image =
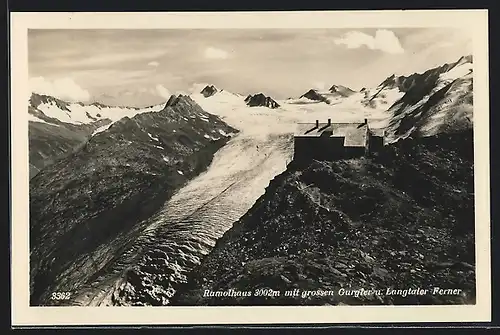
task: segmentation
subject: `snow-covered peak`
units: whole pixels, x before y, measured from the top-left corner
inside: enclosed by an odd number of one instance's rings
[[[215,94],[219,91],[214,85],[208,85],[204,87],[200,92],[206,98],[211,96]]]
[[[124,117],[132,117],[137,114],[148,112],[156,112],[160,111],[164,108],[164,104],[155,105],[143,108],[129,107],[118,107],[108,106],[98,103],[87,104],[68,102],[49,96],[33,93],[30,100],[30,113],[41,119],[45,118],[57,120],[64,123],[77,124],[89,124],[96,121],[107,119],[114,122]]]
[[[392,116],[387,129],[389,143],[410,136],[430,136],[445,132],[452,132],[457,130],[471,127],[473,115],[472,84],[472,77],[473,65],[471,56],[460,57],[457,62],[440,66],[429,70],[422,74],[415,74],[415,83],[396,104],[392,106],[388,111]]]
[[[355,93],[356,92],[348,87],[341,85],[335,85],[335,84],[330,87],[329,92],[338,94],[344,97],[347,97]]]

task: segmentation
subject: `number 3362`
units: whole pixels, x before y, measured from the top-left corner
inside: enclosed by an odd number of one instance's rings
[[[53,292],[51,295],[51,299],[54,300],[66,300],[70,298],[71,294],[70,292]]]

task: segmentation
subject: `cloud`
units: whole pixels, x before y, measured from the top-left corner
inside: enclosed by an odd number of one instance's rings
[[[156,93],[160,96],[166,99],[170,98],[171,95],[169,90],[164,87],[163,85],[159,84],[157,85],[156,86]]]
[[[147,64],[149,66],[157,67],[159,66],[159,62],[155,61],[152,61]]]
[[[82,102],[90,100],[90,93],[86,90],[79,86],[73,79],[69,78],[62,78],[53,80],[53,81],[45,79],[44,77],[35,77],[29,79],[29,85],[32,92],[53,96],[64,100],[73,101],[80,101]]]
[[[387,53],[396,54],[403,53],[404,50],[397,36],[392,31],[384,29],[380,29],[376,31],[375,36],[372,36],[362,32],[356,31],[352,31],[348,32],[341,37],[334,40],[335,45],[345,45],[349,49],[356,49],[365,46],[372,50],[380,50]]]
[[[229,53],[221,49],[216,48],[212,47],[209,47],[205,49],[204,54],[205,57],[211,59],[225,59],[229,58]]]

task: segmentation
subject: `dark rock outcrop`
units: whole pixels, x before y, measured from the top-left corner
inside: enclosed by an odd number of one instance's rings
[[[315,101],[319,101],[324,102],[328,104],[330,104],[330,101],[325,97],[318,93],[318,91],[314,89],[310,89],[310,90],[301,96],[299,97],[302,98],[306,98]]]
[[[168,107],[173,106],[176,102],[178,98],[179,97],[175,95],[171,95],[169,99],[168,99],[166,103],[166,107]]]
[[[211,96],[218,92],[217,88],[215,86],[211,85],[208,85],[204,87],[204,88],[200,93],[206,98]]]
[[[258,93],[260,94],[253,95],[249,95],[245,100],[248,106],[252,107],[256,106],[260,106],[267,107],[273,109],[280,107],[280,105],[274,100],[270,97],[266,96],[262,93]]]
[[[422,96],[429,92],[433,85],[435,85],[439,75],[448,71],[457,66],[467,63],[472,63],[472,55],[462,57],[456,62],[452,63],[448,63],[438,67],[430,69],[422,73],[414,73],[408,76],[401,75],[400,77],[393,74],[385,79],[382,83],[381,82],[378,87],[391,89],[392,88],[396,88],[405,93],[411,90],[418,91]],[[414,96],[418,94],[413,93]]]
[[[91,124],[78,126],[69,124],[59,125],[35,122],[30,122],[28,127],[29,149],[30,179],[34,177],[40,171],[46,167],[80,149],[90,137],[94,130],[107,123],[104,121],[98,121]]]
[[[45,122],[29,122],[28,130],[29,144],[29,150],[30,178],[36,175],[39,171],[78,149],[88,140],[93,132],[100,127],[112,122],[108,119],[99,119],[94,118],[87,113],[92,122],[85,124],[75,124],[63,122],[55,118],[49,117],[37,108],[43,103],[50,103],[64,112],[71,113],[69,108],[69,103],[51,96],[33,93],[30,99],[30,104],[28,107],[28,113]],[[107,106],[94,103],[92,105],[103,108]]]
[[[176,97],[175,102],[161,111],[139,114],[131,118],[126,117],[111,125],[109,129],[95,135],[79,150],[45,168],[30,181],[30,286],[32,305],[45,305],[65,303],[49,299],[54,291],[73,292],[93,279],[96,274],[112,264],[116,256],[144,229],[142,223],[159,209],[172,194],[189,180],[206,169],[212,160],[213,154],[229,140],[230,134],[237,131],[227,125],[217,117],[207,113],[188,96]]]
[[[333,161],[292,162],[286,171],[272,180],[265,193],[255,204],[217,243],[212,251],[192,273],[187,284],[173,297],[172,305],[422,305],[475,303],[475,269],[473,146],[472,132],[468,130],[457,134],[405,140],[386,147],[380,154],[370,158]],[[461,289],[463,294],[426,294],[420,295],[386,294],[387,289],[421,288],[431,290],[435,287]],[[380,290],[380,294],[342,295],[338,294],[340,288],[351,289]],[[204,294],[205,290],[213,292],[234,292],[223,296],[209,296]],[[306,291],[334,293],[302,296]],[[284,294],[296,290],[298,295]],[[263,295],[263,291],[280,293]]]
[[[387,85],[398,85],[399,89],[405,93],[402,98],[395,102],[388,110],[392,116],[387,130],[390,140],[396,140],[401,137],[412,136],[416,137],[433,135],[444,132],[453,132],[465,129],[472,128],[473,98],[473,81],[472,70],[466,73],[467,65],[472,66],[472,56],[462,57],[456,62],[431,69],[421,74],[414,74],[409,77],[399,78],[392,77],[392,81],[385,80]],[[447,76],[447,72],[454,70],[457,66],[465,66],[455,75]]]
[[[335,93],[339,96],[344,97],[348,97],[355,93],[356,92],[347,87],[340,85],[332,85],[329,90],[329,92],[334,93]]]

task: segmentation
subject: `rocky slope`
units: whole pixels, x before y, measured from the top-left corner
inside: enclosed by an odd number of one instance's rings
[[[191,274],[187,283],[173,299],[172,305],[268,305],[451,304],[474,303],[475,297],[473,142],[471,129],[452,134],[442,134],[426,138],[404,139],[386,147],[375,157],[333,161],[292,162],[286,171],[272,180],[265,193],[243,217],[232,226],[217,243],[213,250]],[[338,292],[340,288],[349,289],[381,290],[382,294],[360,295],[334,295],[284,296],[286,290]],[[386,294],[386,289],[400,289],[421,288],[431,290],[435,287],[462,289],[461,295],[426,294],[422,295]],[[225,296],[207,296],[204,290],[230,292]],[[267,289],[268,295],[255,296],[257,289]]]
[[[472,95],[473,91],[472,78],[473,64],[472,55],[462,57],[455,62],[444,64],[421,73],[414,73],[410,75],[391,75],[374,88],[363,88],[360,92],[356,92],[344,98],[334,107],[347,105],[384,111],[388,119],[387,132],[389,142],[408,137],[429,136],[444,132],[452,132],[457,130],[470,128],[472,124]]]
[[[318,90],[312,89],[311,89],[305,93],[302,95],[301,95],[299,99],[308,99],[313,101],[324,102],[328,104],[330,104],[330,100],[329,100],[323,95],[318,92]]]
[[[44,106],[52,104],[56,108],[69,111],[67,102],[49,96],[33,93],[30,99],[28,108],[29,118],[29,147],[30,179],[41,170],[66,154],[78,149],[91,136],[92,132],[102,126],[111,122],[109,119],[97,120],[93,120],[86,124],[76,124],[63,122],[56,118],[48,116],[41,110]]]
[[[30,98],[28,109],[29,131],[29,147],[30,179],[45,167],[81,148],[94,132],[98,131],[124,116],[132,116],[138,113],[161,110],[164,106],[154,106],[146,108],[113,107],[98,103],[89,104],[77,103],[70,103],[51,96],[33,93]]]
[[[329,104],[303,97],[277,103],[263,94],[247,97],[216,89],[199,90],[191,96],[202,108],[186,96],[172,96],[161,108],[112,108],[99,104],[88,105],[46,101],[30,114],[32,125],[47,127],[41,134],[53,136],[51,127],[92,127],[62,155],[31,180],[31,300],[33,304],[84,305],[169,305],[174,294],[174,304],[265,304],[454,303],[474,301],[470,288],[474,286],[473,233],[471,226],[472,135],[468,132],[467,113],[456,113],[461,128],[439,115],[455,115],[456,108],[434,108],[462,102],[456,96],[470,97],[467,73],[468,57],[456,63],[407,77],[391,76],[377,88],[357,92],[335,85],[327,92],[315,92],[328,98]],[[273,177],[284,171],[293,154],[292,134],[297,123],[330,118],[347,122],[369,117],[372,127],[382,131],[386,125],[392,143],[383,154],[368,159],[288,165],[288,171],[273,180],[264,195],[255,203]],[[338,296],[306,299],[298,297],[231,299],[212,299],[198,295],[205,289],[253,289],[265,284],[274,289],[335,289],[340,286],[369,288],[370,282],[375,287],[407,288],[407,283],[414,285],[457,285],[467,291],[464,297],[372,297],[341,300]],[[197,269],[199,262],[234,221],[238,221]],[[71,292],[69,300],[50,300],[51,292]],[[233,127],[241,131],[228,142]],[[432,120],[433,132],[425,131]],[[443,133],[426,139],[417,137]],[[445,134],[462,131],[460,136]],[[98,129],[94,122],[104,122]],[[182,289],[189,275],[189,285]]]
[[[366,88],[359,92],[363,95],[359,99],[362,106],[374,109],[382,109],[387,110],[393,103],[401,98],[405,94],[396,87],[386,86],[380,85],[375,88]]]
[[[217,88],[215,86],[211,85],[206,85],[200,93],[206,98],[212,96],[218,92]]]
[[[333,94],[343,97],[348,97],[354,94],[356,92],[351,89],[345,86],[339,85],[332,85],[329,89],[329,91]]]
[[[299,97],[299,102],[301,101],[306,102],[308,100],[315,102],[323,102],[327,104],[336,104],[342,102],[343,99],[351,96],[356,93],[356,92],[349,88],[345,86],[339,85],[332,85],[327,91],[323,91],[316,89],[311,89]],[[292,98],[288,100],[293,100]]]
[[[34,177],[40,170],[68,154],[79,149],[88,139],[95,130],[99,128],[100,123],[80,126],[76,126],[68,124],[62,125],[58,125],[41,122],[31,121],[29,124],[29,148],[30,178]]]
[[[388,141],[392,141],[410,136],[416,137],[433,135],[446,132],[451,132],[472,127],[473,97],[473,65],[471,56],[461,58],[456,62],[429,70],[422,74],[410,76],[396,83],[404,90],[405,94],[388,109],[391,117],[387,130]]]
[[[207,113],[189,97],[179,96],[172,100],[168,106],[157,112],[144,112],[131,117],[126,116],[116,121],[107,129],[95,134],[77,151],[40,171],[30,182],[30,251],[31,304],[41,305],[61,303],[50,299],[52,292],[75,292],[83,285],[92,280],[95,274],[112,263],[117,254],[144,229],[143,220],[150,217],[186,182],[203,171],[210,163],[215,152],[225,144],[236,130],[228,126],[217,117]]]

